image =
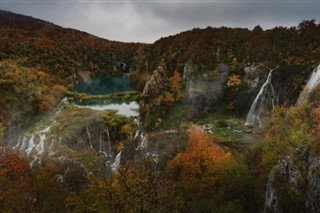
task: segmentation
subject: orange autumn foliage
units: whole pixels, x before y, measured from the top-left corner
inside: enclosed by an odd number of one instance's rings
[[[200,195],[204,195],[218,184],[219,181],[222,177],[222,171],[224,166],[229,164],[233,159],[230,153],[225,151],[219,146],[211,142],[207,134],[200,129],[192,126],[191,132],[189,137],[187,149],[183,152],[178,154],[174,159],[170,161],[168,165],[169,171],[173,179],[180,187],[190,191],[195,192]]]
[[[234,75],[234,74],[230,76],[229,76],[228,80],[226,84],[227,84],[227,87],[236,87],[241,85],[241,80],[239,75]]]
[[[173,74],[174,75],[169,78],[169,85],[170,91],[174,96],[175,100],[179,100],[183,97],[181,97],[182,82],[182,78],[180,74],[176,69]]]
[[[32,179],[30,171],[30,167],[28,161],[22,158],[18,152],[13,151],[9,148],[0,148],[0,206],[1,212],[30,212],[32,205],[32,196],[31,198],[32,190]]]
[[[24,178],[28,176],[29,174],[30,167],[28,161],[22,158],[19,153],[15,151],[11,151],[10,149],[4,148],[0,148],[0,174],[1,178],[3,176],[9,180],[16,180],[20,178]]]

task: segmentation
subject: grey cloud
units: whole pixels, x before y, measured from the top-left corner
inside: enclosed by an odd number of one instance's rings
[[[287,26],[298,25],[302,20],[315,19],[319,22],[320,6],[319,1],[285,1],[263,0],[213,1],[178,1],[174,0],[154,1],[89,1],[52,1],[54,0],[39,2],[41,1],[9,1],[3,0],[2,5],[3,9],[5,9],[47,20],[62,26],[74,28],[85,31],[101,37],[113,40],[128,41],[153,42],[161,37],[178,33],[182,31],[198,27],[202,28],[208,26],[218,27],[220,26],[252,28],[257,25],[261,25],[264,29],[278,26]]]

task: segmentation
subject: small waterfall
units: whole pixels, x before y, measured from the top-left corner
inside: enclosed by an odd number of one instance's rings
[[[132,139],[135,139],[139,136],[140,132],[141,131],[137,130],[136,131],[134,135],[134,138]]]
[[[27,138],[25,137],[23,137],[22,143],[20,147],[20,150],[23,150],[27,148]],[[18,148],[18,147],[17,146],[17,148]]]
[[[52,139],[52,143],[50,145],[48,150],[48,154],[49,156],[53,156],[55,153],[53,150],[54,143],[54,139]]]
[[[109,129],[110,128],[106,127],[106,131],[108,139],[108,153],[109,157],[112,157],[112,150],[111,145],[110,134]]]
[[[94,151],[92,144],[90,132],[88,126],[86,126],[86,130],[89,144],[90,148]]]
[[[141,137],[141,141],[137,148],[137,149],[141,150],[146,149],[148,141],[147,138],[147,136],[142,133],[140,137]]]
[[[99,152],[105,152],[105,148],[102,137],[102,134],[100,134],[99,141]]]
[[[46,135],[44,134],[40,134],[40,140],[38,144],[37,144],[35,148],[36,148],[37,153],[40,155],[42,155],[42,154],[44,151],[44,142],[46,138]]]
[[[122,151],[120,151],[116,156],[114,163],[111,164],[112,171],[115,172],[119,169],[120,165],[121,155]]]
[[[306,101],[307,101],[308,98],[310,93],[316,86],[316,85],[320,83],[320,63],[317,68],[314,69],[307,83],[304,88],[300,94],[298,99],[296,103],[296,105],[298,105]]]
[[[28,157],[35,146],[34,139],[34,135],[32,135],[28,143],[28,149],[27,147],[26,151]]]
[[[19,135],[18,142],[12,149],[14,149],[19,148],[22,144],[23,139],[22,141],[21,139],[21,135],[20,137]]]
[[[258,121],[260,129],[262,127],[262,123],[260,119],[261,107],[262,109],[264,99],[262,98],[266,87],[268,85],[270,85],[271,90],[272,94],[272,104],[274,108],[274,98],[275,96],[273,87],[271,83],[272,76],[272,72],[279,67],[277,66],[276,68],[272,69],[269,73],[266,81],[262,86],[259,92],[254,100],[253,104],[252,104],[246,119],[245,125],[248,126],[253,126],[256,120]]]
[[[105,148],[105,144],[102,138],[102,134],[101,133],[100,137],[99,141],[100,139],[99,153],[101,153],[107,158],[110,156],[106,153]]]

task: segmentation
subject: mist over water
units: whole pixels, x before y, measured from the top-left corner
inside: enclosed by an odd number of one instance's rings
[[[126,91],[135,90],[133,86],[130,81],[129,77],[125,75],[124,76],[110,77],[103,77],[91,79],[87,81],[82,82],[75,86],[74,86],[73,90],[74,92],[85,93],[92,95],[103,95],[118,92],[122,92]]]

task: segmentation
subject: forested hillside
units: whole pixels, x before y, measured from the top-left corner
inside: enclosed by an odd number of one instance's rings
[[[126,43],[103,39],[72,29],[66,29],[45,21],[1,10],[0,17],[0,206],[3,212],[319,212],[320,206],[320,81],[320,20],[303,20],[294,27],[288,28],[279,26],[267,31],[258,26],[251,29],[222,27],[218,28],[194,29],[161,39],[152,44]]]
[[[51,73],[67,78],[80,71],[89,71],[104,75],[115,74],[124,71],[129,71],[134,65],[135,56],[139,54],[140,48],[144,47],[144,44],[132,43],[126,43],[102,39],[84,32],[72,29],[65,29],[51,23],[25,16],[14,14],[10,12],[2,11],[0,16],[1,36],[0,59],[17,59],[22,65],[30,67],[38,67]]]

